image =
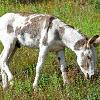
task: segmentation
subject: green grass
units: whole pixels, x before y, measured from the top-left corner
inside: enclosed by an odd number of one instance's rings
[[[45,62],[45,66],[43,67],[42,74],[39,84],[39,88],[37,92],[32,91],[32,84],[34,79],[35,73],[35,68],[37,61],[38,54],[38,50],[30,49],[26,47],[20,47],[22,48],[18,49],[11,62],[9,66],[14,76],[14,86],[8,90],[7,91],[3,91],[1,85],[0,88],[0,100],[100,100],[100,73],[96,76],[95,80],[92,81],[92,82],[88,80],[84,80],[83,76],[78,73],[77,68],[76,57],[74,53],[68,49],[66,49],[66,61],[68,65],[68,75],[70,83],[69,85],[63,86],[63,83],[60,71],[59,70],[59,66],[57,60],[56,62],[56,57],[55,53],[48,53],[48,55]],[[97,6],[96,8],[95,5],[92,0],[88,0],[92,2],[85,5],[81,5],[78,3],[73,2],[73,0],[52,0],[47,2],[41,2],[33,4],[27,4],[27,5],[10,3],[5,5],[0,3],[0,15],[2,15],[7,12],[23,12],[44,13],[51,14],[55,16],[56,16],[65,22],[74,26],[82,31],[82,33],[90,37],[97,34],[100,34],[100,10]],[[98,46],[97,51],[98,55],[97,56],[97,68],[100,72],[100,49]],[[4,46],[0,45],[0,52],[2,51],[3,47]]]

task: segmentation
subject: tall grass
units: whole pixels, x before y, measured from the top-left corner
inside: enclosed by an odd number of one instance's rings
[[[38,50],[30,49],[26,47],[20,47],[22,48],[18,49],[12,60],[10,64],[10,69],[14,75],[14,86],[7,91],[2,91],[2,87],[0,87],[0,100],[100,100],[100,74],[97,75],[95,79],[92,82],[88,80],[84,80],[83,76],[78,73],[77,69],[78,67],[76,61],[76,57],[74,53],[68,49],[66,49],[66,60],[68,67],[68,75],[70,83],[69,85],[63,86],[63,84],[60,71],[59,70],[59,66],[57,60],[56,62],[56,57],[55,53],[49,53],[46,59],[45,66],[43,67],[42,74],[39,84],[39,88],[37,92],[32,91],[32,83],[34,79],[35,73],[35,68],[37,61],[38,54]],[[82,31],[82,33],[90,37],[91,36],[96,34],[100,34],[100,18],[99,7],[98,10],[95,6],[95,5],[94,1],[90,0],[84,5],[80,4],[79,1],[75,2],[74,1],[75,0],[51,0],[47,2],[42,2],[30,4],[22,4],[18,3],[14,4],[13,2],[6,2],[6,6],[4,3],[0,3],[0,15],[2,15],[7,12],[26,12],[41,13],[45,13],[53,15],[59,18],[65,22],[74,26]],[[97,61],[97,69],[99,69],[100,65],[99,59],[100,57],[100,50],[98,47],[97,51],[98,55],[97,56],[98,60]],[[3,47],[4,46],[0,45],[0,51],[2,51]]]

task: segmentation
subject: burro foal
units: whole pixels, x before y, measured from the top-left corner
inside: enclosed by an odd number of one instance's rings
[[[0,56],[0,66],[2,78],[2,84],[4,89],[6,88],[13,78],[13,76],[10,71],[8,67],[9,61],[12,59],[10,59],[14,54],[17,48],[18,48],[22,45],[27,46],[33,48],[38,48],[39,50],[39,54],[37,63],[36,68],[36,74],[35,79],[33,84],[33,88],[37,87],[40,75],[41,70],[45,60],[45,56],[46,56],[48,51],[52,51],[57,52],[58,56],[58,59],[60,63],[60,68],[61,70],[64,83],[68,83],[68,79],[67,79],[65,67],[66,67],[64,51],[65,47],[67,47],[74,51],[77,57],[77,62],[81,70],[84,74],[86,78],[91,78],[92,75],[94,75],[94,71],[96,62],[96,53],[94,43],[95,45],[100,43],[100,37],[97,35],[93,36],[93,37],[88,39],[84,36],[77,30],[70,26],[66,24],[57,18],[50,15],[42,14],[35,14],[13,13],[8,13],[0,17],[0,39],[4,47],[4,48]]]

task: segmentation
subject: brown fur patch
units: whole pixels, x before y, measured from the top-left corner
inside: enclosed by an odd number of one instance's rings
[[[83,44],[86,44],[87,40],[86,39],[82,39],[78,41],[77,41],[74,46],[75,51],[76,50],[78,50],[85,45]]]
[[[48,27],[47,31],[47,33],[49,29],[52,28],[52,21],[56,18],[52,16],[48,16],[48,17],[46,21],[47,25],[44,27]]]
[[[7,32],[10,33],[14,32],[14,30],[12,26],[8,24],[7,27]]]
[[[20,34],[21,32],[21,27],[16,27],[15,31],[16,35]]]
[[[55,35],[54,39],[57,40],[61,40],[61,38],[59,34],[59,32],[56,28],[54,35],[55,33]]]
[[[47,28],[47,34],[49,30],[51,27],[52,29],[52,22],[55,18],[55,17],[48,15],[50,16],[46,16],[46,23],[45,28]],[[42,44],[47,45],[48,35],[48,34],[44,37],[43,42],[44,43]]]
[[[41,25],[43,21],[42,19],[43,18],[39,16],[31,19],[29,20],[33,23],[29,23],[28,21],[29,19],[27,17],[25,24],[25,26],[23,27],[17,27],[15,31],[16,33],[17,34],[26,33],[30,34],[30,37],[33,38],[40,34],[41,29]]]
[[[52,26],[52,20],[55,19],[53,16],[49,15],[42,15],[34,17],[34,16],[33,14],[33,18],[30,19],[30,17],[28,15],[25,21],[25,25],[22,27],[16,27],[15,33],[18,35],[19,34],[27,33],[30,34],[30,38],[33,38],[38,37],[40,40],[40,36],[42,28],[45,28],[47,29],[47,34],[48,32],[48,31]],[[43,42],[44,43],[42,44],[47,45],[48,35],[48,34],[44,37]],[[44,27],[43,26],[43,24],[46,20],[46,23]]]
[[[86,70],[88,70],[90,61],[92,60],[87,58],[89,57],[85,57],[86,61],[83,62],[85,63],[81,66]],[[86,55],[81,55],[84,56]]]

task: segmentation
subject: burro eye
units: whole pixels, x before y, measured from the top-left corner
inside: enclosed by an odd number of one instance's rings
[[[86,57],[90,60],[91,60],[91,57],[89,56]]]

